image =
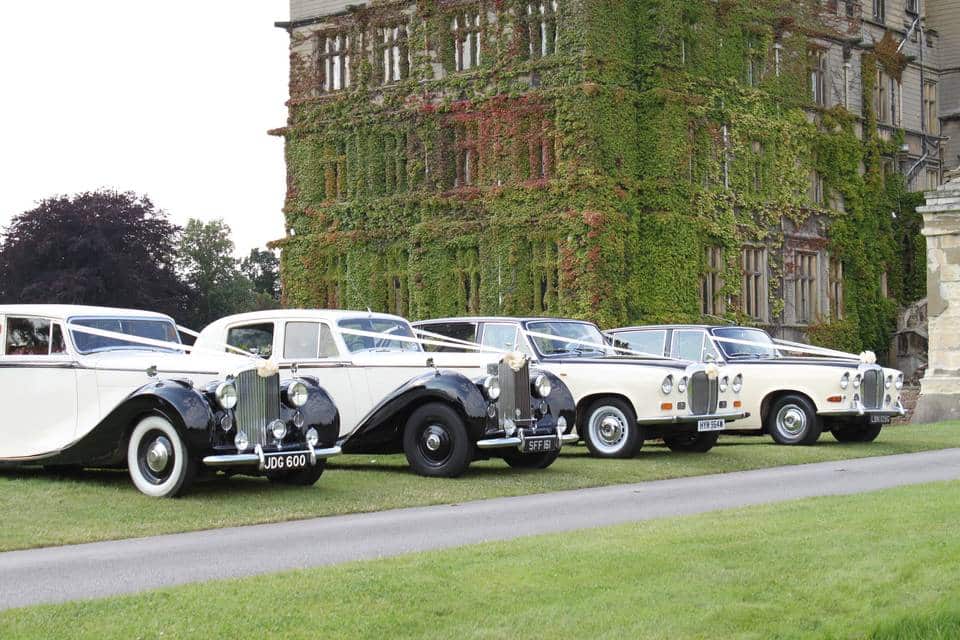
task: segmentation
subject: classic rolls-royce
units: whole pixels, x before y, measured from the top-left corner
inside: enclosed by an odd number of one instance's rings
[[[822,431],[829,431],[840,442],[872,442],[891,418],[906,413],[899,397],[904,378],[900,371],[879,366],[868,357],[831,355],[821,356],[818,348],[809,348],[810,355],[789,356],[790,347],[780,346],[762,329],[739,326],[682,325],[661,325],[621,328],[607,332],[618,344],[631,349],[694,360],[736,364],[750,377],[751,385],[743,393],[744,406],[752,415],[736,425],[742,433],[756,435],[768,434],[780,445],[809,445],[817,441]]]
[[[0,395],[5,416],[0,423],[0,465],[127,467],[135,488],[152,497],[172,497],[184,492],[202,469],[265,475],[275,481],[300,485],[313,484],[322,474],[325,459],[341,451],[335,444],[339,422],[336,407],[314,378],[302,377],[281,382],[275,366],[265,360],[218,352],[187,353],[173,319],[162,314],[134,310],[60,305],[1,305],[0,310]]]
[[[567,425],[571,431],[575,428],[593,455],[600,457],[630,457],[638,451],[646,439],[661,439],[673,451],[706,452],[713,447],[727,423],[746,416],[739,397],[745,380],[737,367],[685,362],[661,357],[642,358],[618,355],[608,346],[596,325],[578,320],[545,318],[486,317],[464,317],[415,322],[414,327],[425,338],[442,336],[463,344],[477,343],[488,348],[518,350],[533,360],[540,369],[554,374],[568,386],[576,403],[576,419]],[[459,349],[454,346],[430,345],[437,358]]]
[[[528,358],[516,353],[467,353],[457,358],[457,371],[446,368],[453,364],[424,351],[405,318],[381,313],[323,310],[279,310],[233,315],[214,322],[202,331],[195,345],[207,349],[239,349],[275,359],[285,377],[316,376],[338,405],[341,419],[339,444],[345,453],[404,453],[412,469],[422,476],[459,477],[473,460],[498,456],[515,468],[546,468],[555,460],[564,442],[575,440],[564,433],[574,418],[574,403],[564,383],[548,372],[532,372]]]

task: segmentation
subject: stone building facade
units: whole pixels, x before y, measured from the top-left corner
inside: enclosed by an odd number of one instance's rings
[[[883,349],[894,327],[897,308],[924,295],[923,241],[919,239],[918,192],[938,187],[944,168],[958,164],[960,120],[960,0],[783,1],[779,0],[412,0],[380,1],[291,0],[290,35],[290,115],[285,128],[288,176],[287,237],[280,241],[285,296],[291,305],[372,307],[416,317],[469,313],[540,313],[591,317],[608,326],[629,322],[698,320],[717,317],[762,325],[786,337],[807,337],[839,347]]]

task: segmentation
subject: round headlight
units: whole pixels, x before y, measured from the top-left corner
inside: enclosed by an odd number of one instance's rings
[[[557,424],[558,428],[565,432],[568,424],[565,418],[566,417],[560,416],[557,421]]]
[[[854,389],[856,389],[860,387],[861,381],[861,377],[858,373],[853,379],[852,384]]]
[[[885,381],[884,385],[886,389],[889,389],[893,384],[893,377],[892,375],[888,375],[885,380]]]
[[[249,446],[249,441],[245,433],[240,431],[235,435],[234,442],[235,446],[238,451],[242,451],[246,450]]]
[[[498,377],[494,376],[487,376],[483,382],[483,388],[489,400],[493,401],[497,401],[501,394],[501,389]]]
[[[732,388],[735,394],[741,392],[743,381],[742,374],[737,374],[734,378],[732,384]]]
[[[729,380],[728,376],[723,376],[719,383],[719,388],[720,392],[726,392],[728,388],[729,384]]]
[[[687,389],[688,381],[687,377],[683,376],[677,384],[677,391],[680,393],[685,393]]]
[[[512,436],[516,431],[516,425],[511,418],[505,418],[503,423],[505,433],[508,437]]]
[[[547,376],[542,374],[535,377],[534,386],[539,397],[544,398],[550,395],[552,388],[551,382]]]
[[[293,380],[288,386],[286,390],[285,397],[289,405],[294,408],[302,407],[307,403],[309,396],[309,392],[305,382],[298,380]]]
[[[672,374],[666,377],[663,381],[661,385],[661,392],[667,395],[671,393],[673,389],[673,378]]]
[[[287,430],[285,423],[280,420],[273,420],[268,426],[273,436],[276,440],[282,440],[286,436]]]
[[[902,389],[904,382],[904,376],[901,372],[897,377],[895,383],[895,388],[898,390]]]
[[[846,390],[849,385],[850,381],[850,372],[846,372],[841,376],[840,383],[841,389]]]
[[[316,428],[312,427],[307,430],[305,435],[306,443],[311,447],[316,447],[319,441],[319,434]]]
[[[223,382],[216,387],[215,394],[216,399],[221,408],[225,410],[233,409],[237,404],[238,397],[236,388],[231,382]]]

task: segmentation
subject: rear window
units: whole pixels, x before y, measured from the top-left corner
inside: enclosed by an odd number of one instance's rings
[[[274,324],[270,322],[240,326],[229,329],[227,337],[227,345],[267,358],[272,356],[274,330]]]
[[[617,332],[614,337],[616,347],[629,349],[631,351],[646,355],[659,356],[663,356],[664,354],[667,330],[650,330],[645,331]]]
[[[477,334],[477,324],[473,323],[440,323],[421,326],[417,327],[418,329],[443,336],[448,338],[475,343]],[[455,346],[445,346],[429,344],[422,345],[426,351],[433,352],[461,352],[468,350],[465,348],[459,348]],[[425,335],[419,336],[426,340],[440,340],[433,336]]]
[[[46,319],[32,318],[23,318],[9,317],[6,322],[6,328],[5,351],[6,355],[49,355],[51,339],[51,321]]]

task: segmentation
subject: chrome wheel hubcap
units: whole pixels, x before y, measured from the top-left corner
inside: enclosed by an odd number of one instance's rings
[[[596,449],[605,453],[614,453],[620,449],[627,436],[628,424],[626,416],[616,407],[608,406],[595,411],[590,418],[588,426],[590,437]]]
[[[168,439],[161,437],[155,440],[150,446],[147,451],[146,460],[148,468],[155,473],[160,473],[166,468],[170,460],[172,451],[172,446]]]
[[[427,437],[425,441],[425,445],[428,450],[432,451],[436,451],[440,448],[441,444],[441,440],[439,436],[434,433],[430,433]]]
[[[778,412],[777,419],[777,426],[781,433],[791,437],[796,437],[800,435],[805,431],[807,423],[806,413],[800,407],[793,405],[787,405]]]

